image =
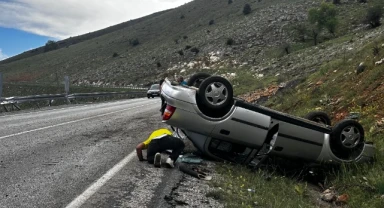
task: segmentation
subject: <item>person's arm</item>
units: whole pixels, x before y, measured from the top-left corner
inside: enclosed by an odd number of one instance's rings
[[[136,148],[137,156],[139,159],[139,161],[145,161],[145,159],[143,157],[142,151],[145,147],[144,143],[141,143],[137,145]]]

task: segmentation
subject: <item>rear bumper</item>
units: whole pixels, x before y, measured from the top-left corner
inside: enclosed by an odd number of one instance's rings
[[[160,95],[160,93],[147,93],[147,96],[154,96],[159,97]]]

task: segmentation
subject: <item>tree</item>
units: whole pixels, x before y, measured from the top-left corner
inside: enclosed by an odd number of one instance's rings
[[[378,5],[377,6],[371,7],[367,10],[367,12],[366,21],[370,24],[372,28],[375,28],[381,25],[381,24],[380,20],[383,14],[383,10],[382,6]]]
[[[320,32],[317,27],[312,27],[310,31],[310,35],[312,36],[314,43],[314,45],[317,45],[318,43],[318,37]]]
[[[332,4],[326,3],[322,3],[320,7],[318,8],[313,8],[309,10],[309,22],[315,26],[317,30],[316,32],[318,37],[319,32],[321,32],[323,28],[325,28],[333,35],[334,35],[338,24],[337,16],[337,12],[335,6]]]
[[[250,5],[249,4],[245,4],[243,10],[243,14],[246,15],[250,14],[252,10]]]
[[[331,19],[330,19],[325,23],[325,27],[328,31],[330,33],[333,35],[335,35],[336,30],[338,23],[337,19],[335,18]]]
[[[46,52],[58,49],[58,43],[52,40],[48,40],[44,47],[44,52]]]

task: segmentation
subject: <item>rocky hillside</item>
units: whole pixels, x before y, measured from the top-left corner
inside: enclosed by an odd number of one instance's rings
[[[298,43],[292,27],[300,22],[307,22],[307,14],[309,9],[318,6],[323,0],[293,0],[289,1],[279,0],[256,0],[252,1],[236,0],[231,4],[226,0],[195,0],[178,8],[155,14],[138,20],[125,23],[100,31],[80,36],[73,42],[74,38],[58,42],[62,47],[56,50],[43,53],[42,48],[30,51],[10,59],[0,62],[0,70],[4,75],[6,81],[26,81],[53,82],[57,76],[69,75],[74,84],[105,84],[118,86],[131,84],[138,85],[145,85],[157,81],[160,77],[181,74],[187,77],[195,71],[205,70],[212,73],[225,74],[233,78],[242,74],[251,82],[255,82],[258,78],[270,75],[279,76],[288,73],[289,76],[280,76],[287,79],[313,72],[322,62],[331,60],[336,56],[344,53],[352,48],[359,47],[357,42],[361,42],[360,36],[353,35],[366,29],[361,24],[362,16],[368,5],[351,2],[345,2],[337,7],[339,15],[343,20],[335,36],[349,35],[345,42],[353,38],[357,41],[350,44],[324,44],[319,47],[311,47],[299,55],[283,56],[283,47],[289,45],[292,51],[309,47],[311,43]],[[249,15],[243,15],[243,8],[246,3],[250,4],[252,11]],[[252,85],[251,90],[261,86]]]

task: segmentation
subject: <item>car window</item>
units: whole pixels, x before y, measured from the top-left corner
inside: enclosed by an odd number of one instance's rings
[[[150,89],[151,90],[158,90],[159,88],[159,84],[154,84],[156,85],[152,85]]]

